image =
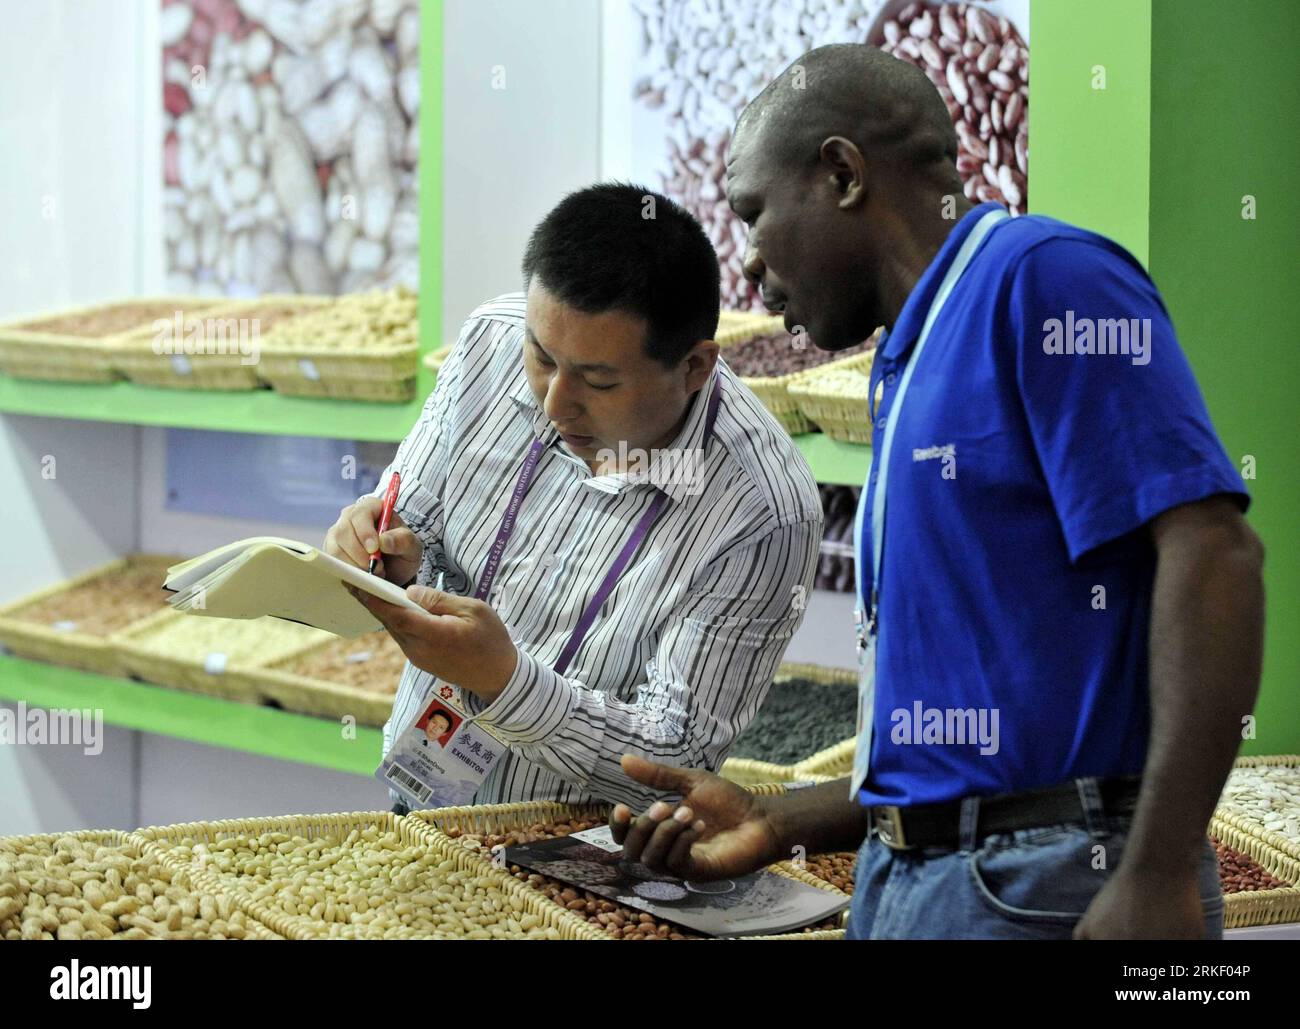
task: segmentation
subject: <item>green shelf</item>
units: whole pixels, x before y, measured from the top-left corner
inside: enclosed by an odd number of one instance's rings
[[[101,710],[106,724],[367,776],[378,766],[382,752],[382,731],[369,727],[355,726],[355,739],[344,738],[341,722],[283,711],[276,708],[239,703],[108,676],[0,655],[0,699],[46,708]]]
[[[264,434],[396,442],[404,438],[419,417],[427,390],[408,403],[400,404],[288,396],[269,390],[233,391],[197,391],[154,388],[125,381],[108,384],[51,382],[15,379],[0,374],[0,412],[91,421]]]
[[[792,436],[811,467],[817,482],[825,484],[861,487],[866,480],[871,460],[871,448],[866,445],[836,441],[820,433],[808,433]]]

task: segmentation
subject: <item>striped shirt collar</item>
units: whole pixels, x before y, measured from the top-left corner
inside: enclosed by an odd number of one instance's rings
[[[687,417],[678,435],[668,447],[654,450],[632,471],[595,476],[589,474],[586,481],[592,488],[617,494],[635,486],[648,485],[663,491],[674,503],[698,494],[698,484],[692,480],[692,472],[699,469],[706,451],[704,438],[709,396],[721,381],[721,371],[717,367],[708,381],[691,399]],[[586,471],[587,465],[569,450],[549,419],[537,404],[526,375],[521,368],[518,379],[509,395],[523,417],[530,421],[535,435],[549,448],[557,447]]]

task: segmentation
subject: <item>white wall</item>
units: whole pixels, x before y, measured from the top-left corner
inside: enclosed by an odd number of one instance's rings
[[[444,20],[444,157],[443,338],[451,342],[473,307],[497,294],[521,288],[520,258],[530,230],[564,193],[596,181],[600,174],[599,117],[599,4],[593,0],[446,0]],[[493,89],[493,74],[498,67],[504,72],[504,89]]]

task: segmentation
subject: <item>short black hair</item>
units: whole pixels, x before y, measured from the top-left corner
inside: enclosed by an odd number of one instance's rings
[[[701,224],[687,211],[663,195],[639,185],[607,181],[570,193],[534,229],[524,253],[522,267],[526,289],[535,277],[564,304],[590,314],[618,310],[640,318],[647,323],[646,354],[669,368],[679,363],[697,342],[715,337],[720,307],[720,270],[717,256]]]

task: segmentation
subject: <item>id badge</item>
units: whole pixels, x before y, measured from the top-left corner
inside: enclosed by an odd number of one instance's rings
[[[452,691],[445,689],[424,704],[413,721],[397,736],[374,776],[402,795],[411,806],[426,807],[470,805],[479,787],[506,750],[506,746],[485,729],[471,720],[451,699]]]
[[[875,680],[876,633],[866,631],[860,638],[861,643],[858,658],[858,691],[856,749],[850,781],[850,801],[855,800],[867,776],[872,738]]]

